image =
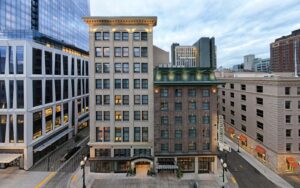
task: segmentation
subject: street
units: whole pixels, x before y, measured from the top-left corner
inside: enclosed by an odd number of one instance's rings
[[[240,188],[276,188],[277,186],[269,180],[240,156],[238,155],[236,151],[232,150],[231,152],[227,153],[227,162],[229,171],[232,173],[236,180]]]

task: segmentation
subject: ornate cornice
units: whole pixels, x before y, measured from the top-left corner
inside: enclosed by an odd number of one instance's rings
[[[109,25],[139,25],[156,26],[157,22],[157,17],[155,16],[150,17],[146,16],[145,17],[141,16],[143,17],[83,17],[83,20],[90,26]]]

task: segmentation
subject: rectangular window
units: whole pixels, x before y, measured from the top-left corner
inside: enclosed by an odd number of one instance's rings
[[[241,119],[244,121],[247,121],[247,117],[245,115],[241,115]]]
[[[147,32],[141,32],[141,40],[143,41],[147,41]]]
[[[42,104],[42,81],[40,80],[33,80],[32,83],[32,90],[33,88],[32,95],[33,103],[33,107],[38,106]],[[1,82],[0,85],[1,87]],[[6,105],[5,106],[6,108]]]
[[[175,116],[175,125],[182,125],[182,116]]]
[[[264,138],[263,135],[262,135],[258,133],[256,135],[256,139],[262,142],[263,142]]]
[[[182,95],[182,89],[175,89],[175,97],[181,97]]]
[[[123,121],[129,121],[129,111],[123,111]]]
[[[203,97],[209,97],[210,95],[210,91],[208,89],[204,89],[202,92]]]
[[[196,124],[196,115],[189,115],[188,118],[190,124]]]
[[[34,140],[41,136],[42,136],[42,111],[39,111],[32,114],[33,123],[32,134],[33,138],[32,139]],[[1,143],[1,139],[0,141]],[[1,121],[2,123],[2,120]]]
[[[292,130],[290,129],[286,129],[286,137],[291,137],[292,135]]]
[[[22,46],[17,46],[16,49],[16,73],[19,74],[23,74],[24,64],[24,47]],[[47,62],[45,58],[46,65],[47,67]],[[51,66],[52,64],[52,58],[51,60]],[[1,54],[0,56],[1,58]],[[52,57],[52,54],[51,55]]]
[[[102,63],[95,63],[95,72],[98,73],[102,73]]]
[[[103,47],[103,57],[110,57],[110,48],[108,47]]]
[[[103,32],[103,40],[109,40],[110,36],[108,35],[111,33],[107,32]]]
[[[241,95],[241,100],[246,101],[246,95]]]
[[[122,73],[122,64],[120,63],[115,63],[114,66],[115,73]]]
[[[256,92],[261,93],[263,93],[263,86],[256,86]]]
[[[17,143],[24,143],[24,115],[17,115],[17,131],[16,129],[17,133]]]
[[[102,57],[102,48],[100,47],[95,47],[95,57]]]
[[[234,107],[234,102],[232,101],[230,101],[230,106]]]
[[[115,89],[121,89],[121,79],[115,79]]]
[[[140,142],[140,127],[134,127],[134,141],[136,142]]]
[[[117,57],[121,57],[122,55],[122,48],[120,47],[115,47],[114,50],[114,56]]]
[[[129,63],[123,63],[122,65],[122,69],[123,73],[129,73]]]
[[[142,127],[142,142],[148,142],[148,127]]]
[[[129,95],[123,95],[122,97],[123,101],[123,105],[129,105]]]
[[[234,84],[230,84],[230,88],[233,89],[234,89]]]
[[[134,57],[140,57],[140,48],[138,47],[134,47],[133,52]]]
[[[208,102],[203,102],[202,105],[202,109],[205,110],[209,110],[210,108],[210,103]]]
[[[102,40],[102,37],[101,32],[95,32],[95,40]]]
[[[104,142],[109,142],[110,140],[110,127],[104,127]]]
[[[256,101],[256,103],[260,105],[263,105],[263,98],[258,98],[257,96]]]
[[[142,104],[144,105],[148,105],[148,95],[142,95]]]
[[[297,95],[300,95],[300,87],[297,87]]]
[[[140,95],[134,95],[134,104],[136,105],[140,105]]]
[[[140,32],[134,32],[133,35],[133,40],[138,41],[140,40]]]
[[[121,40],[121,32],[114,32],[114,40],[118,40],[117,41]]]
[[[182,144],[176,144],[174,145],[175,151],[176,152],[181,152],[182,150]]]
[[[103,79],[103,89],[110,89],[110,79]]]
[[[129,89],[129,79],[122,79],[122,88],[125,89]]]
[[[290,87],[285,87],[285,95],[290,95]]]
[[[246,111],[246,105],[241,105],[241,110]]]
[[[121,121],[122,119],[122,115],[121,111],[115,111],[115,121]]]
[[[110,95],[104,95],[103,98],[103,104],[106,105],[110,105]]]
[[[182,109],[182,102],[175,102],[175,111],[181,111]]]
[[[291,101],[285,101],[285,109],[290,109],[291,107]]]
[[[96,121],[102,121],[102,111],[96,111]]]
[[[23,80],[17,80],[16,82],[16,86],[17,90],[16,88],[17,96],[16,98],[17,102],[17,106],[18,110],[20,108],[24,108],[24,84]],[[1,104],[1,99],[0,102]],[[1,83],[0,86],[1,87]],[[0,90],[1,92],[1,89]],[[52,92],[52,89],[51,90]]]
[[[122,50],[122,56],[125,57],[129,57],[129,48],[127,47],[123,47]]]
[[[110,71],[110,64],[108,63],[103,63],[103,73],[109,73]]]
[[[168,135],[169,137],[168,133],[169,134],[168,131],[169,130],[161,130],[161,138],[164,139],[168,139]]]
[[[245,84],[241,84],[241,90],[246,90],[246,85]]]
[[[191,97],[196,97],[196,89],[188,89],[188,96]]]
[[[203,116],[203,124],[210,124],[210,116]],[[225,118],[224,117],[224,119],[225,119]]]
[[[196,138],[196,129],[192,128],[191,130],[190,128],[188,134],[189,138]]]
[[[128,32],[122,32],[122,40],[124,41],[128,41],[129,36],[128,38],[129,35]]]
[[[142,111],[142,119],[143,121],[147,121],[148,119],[148,111]]]
[[[291,143],[286,143],[286,151],[289,152],[291,151],[292,145]]]
[[[168,102],[164,101],[163,101],[161,102],[160,103],[160,110],[163,111],[168,111]]]
[[[42,74],[42,51],[39,49],[33,48],[32,51],[32,74]],[[1,63],[0,65],[0,74],[4,74],[5,66],[5,60],[6,54],[3,54],[4,52],[6,53],[6,48],[2,48],[0,49],[1,61],[4,62],[1,67]]]
[[[235,122],[232,118],[230,123],[233,125],[235,125]]]
[[[164,125],[168,125],[168,116],[161,116],[161,124]]]
[[[129,127],[123,127],[123,142],[129,142]]]
[[[148,89],[148,79],[142,79],[142,89]]]
[[[146,47],[141,47],[141,57],[148,57],[148,48]]]
[[[110,111],[104,111],[104,121],[110,121]]]
[[[168,152],[168,144],[161,144],[161,152]]]
[[[115,95],[115,105],[121,105],[122,103],[121,95]]]
[[[182,139],[182,130],[175,130],[175,139]]]
[[[160,97],[168,97],[168,89],[164,88],[160,89]]]
[[[6,49],[8,49],[4,46],[0,46],[0,74],[5,74],[6,56]],[[39,70],[36,70],[35,66],[33,64],[32,70],[33,74],[36,74],[35,71],[39,72]],[[35,52],[38,50],[33,48],[33,55],[34,55],[38,52]],[[39,67],[39,62],[37,62],[37,67],[38,65]],[[34,60],[33,59],[33,63],[36,63]]]
[[[140,79],[134,79],[134,89],[140,89]]]
[[[189,110],[196,110],[196,102],[194,101],[189,101],[188,106]]]
[[[285,118],[285,122],[287,123],[291,123],[291,115],[286,115]]]
[[[103,140],[103,133],[101,128],[100,127],[96,127],[96,142],[102,142]]]
[[[141,63],[141,72],[144,73],[148,73],[148,63]]]
[[[134,120],[141,120],[141,116],[140,111],[134,111]]]
[[[9,98],[10,96],[9,103],[9,108],[13,108],[13,104],[14,94],[14,80],[9,80]]]
[[[141,66],[140,68],[141,64],[139,63],[134,63],[134,73],[140,73],[141,71]]]
[[[234,98],[234,93],[231,92],[230,94],[231,98]]]
[[[241,127],[242,131],[246,132],[247,130],[246,126],[242,124]]]
[[[96,85],[96,89],[102,89],[102,79],[96,79],[95,81]]]
[[[264,114],[262,110],[258,109],[256,111],[257,116],[262,117],[264,116]]]
[[[52,75],[52,54],[51,52],[45,51],[45,73],[48,75]]]

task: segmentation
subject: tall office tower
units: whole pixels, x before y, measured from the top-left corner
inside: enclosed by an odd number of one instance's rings
[[[216,57],[216,50],[215,41],[214,37],[210,38],[206,37],[202,37],[196,42],[192,45],[195,46],[198,50],[198,61],[196,66],[199,67],[203,68],[216,69],[217,60]]]
[[[85,17],[84,20],[90,27],[90,49],[92,49],[90,56],[91,63],[89,75],[90,83],[90,105],[90,125],[90,163],[92,172],[127,172],[130,167],[134,168],[144,162],[149,169],[153,164],[153,76],[153,29],[157,21],[157,17]]]
[[[272,72],[294,72],[295,70],[295,59],[296,61],[298,74],[300,71],[300,66],[299,62],[300,56],[300,29],[293,31],[290,35],[286,36],[284,36],[275,40],[275,42],[271,43],[270,46],[270,68]]]
[[[244,57],[244,70],[247,71],[253,71],[254,69],[255,60],[255,56],[254,54],[250,54],[245,56]]]
[[[62,1],[58,0],[47,1],[29,0],[1,0],[0,5],[0,107],[0,164],[2,168],[13,164],[17,164],[26,170],[48,153],[77,133],[79,129],[88,125],[88,52],[88,28],[80,18],[89,14],[89,2],[84,0],[79,1],[71,0]]]
[[[166,170],[168,171],[180,168],[183,172],[204,173],[217,173],[217,143],[216,139],[217,135],[217,85],[221,83],[216,80],[213,71],[204,71],[201,68],[157,67],[154,70],[154,143],[155,161],[157,172]]]
[[[171,48],[171,63],[174,67],[176,63],[175,62],[175,49],[178,45],[179,46],[181,45],[178,43],[172,43]]]

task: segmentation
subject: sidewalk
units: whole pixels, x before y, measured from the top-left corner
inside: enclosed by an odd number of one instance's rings
[[[74,172],[69,180],[67,188],[79,188],[83,187],[83,176],[82,178],[83,171],[80,166],[75,172]],[[86,188],[91,188],[93,184],[94,180],[94,179],[90,174],[90,169],[88,165],[86,168],[85,166],[85,180]]]
[[[218,159],[217,163],[218,161],[218,172],[220,173],[216,175],[219,176],[215,178],[217,179],[219,186],[220,184],[220,187],[224,186],[224,188],[239,188],[238,184],[235,179],[234,177],[229,170],[225,171],[225,175],[224,182],[223,184],[223,170],[221,164],[221,163]]]
[[[273,171],[264,165],[260,162],[253,156],[240,147],[239,149],[240,151],[238,154],[242,157],[255,168],[260,172],[267,178],[275,184],[280,187],[285,188],[293,188],[293,186],[292,186],[286,181]],[[233,141],[226,137],[225,138],[225,142],[227,142],[233,150],[237,151],[237,144],[233,142]]]

